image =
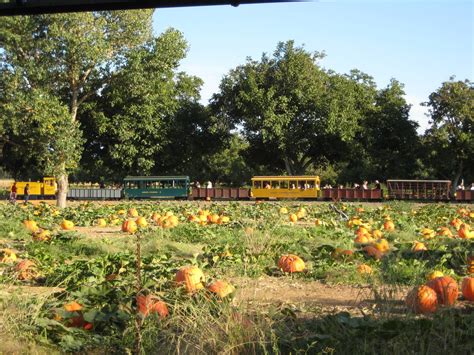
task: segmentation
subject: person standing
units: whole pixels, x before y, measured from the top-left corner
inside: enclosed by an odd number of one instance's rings
[[[28,203],[30,195],[30,189],[29,184],[26,184],[24,190],[24,204],[26,205]]]
[[[17,189],[16,182],[14,182],[11,188],[10,197],[10,201],[13,203],[17,202],[16,201],[17,193]]]

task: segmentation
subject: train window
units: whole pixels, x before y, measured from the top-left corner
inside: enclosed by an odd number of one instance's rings
[[[254,184],[254,188],[257,189],[261,189],[262,186],[262,182],[260,181],[254,181],[253,184]]]
[[[289,184],[288,181],[281,181],[280,184],[280,188],[284,189],[288,189],[289,188]]]
[[[297,185],[297,182],[295,181],[290,181],[290,189],[296,189]]]
[[[126,183],[126,187],[129,189],[134,189],[138,188],[138,183],[134,181],[127,181]]]
[[[280,188],[280,184],[279,181],[272,181],[271,183],[271,187],[274,189],[276,189]]]

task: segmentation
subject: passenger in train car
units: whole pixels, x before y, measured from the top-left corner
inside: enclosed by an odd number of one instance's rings
[[[362,189],[367,190],[368,190],[368,181],[364,181],[362,185]]]
[[[359,189],[360,187],[360,185],[356,183],[354,183],[353,188],[355,189]]]
[[[269,182],[266,182],[264,186],[265,189],[271,189],[271,186]]]
[[[212,189],[213,185],[211,181],[207,181],[206,186],[207,189]]]
[[[196,188],[200,188],[201,186],[199,182],[200,181],[195,181],[194,185]]]
[[[296,187],[295,183],[291,183],[291,189],[294,189],[292,190],[296,189]]]
[[[474,181],[471,185],[470,190],[473,191],[474,191]]]
[[[380,190],[381,189],[381,185],[379,181],[377,180],[375,180],[375,189]]]
[[[465,188],[463,180],[457,187],[457,190],[464,190]]]
[[[310,187],[310,186],[306,181],[304,184],[304,190],[311,188]]]

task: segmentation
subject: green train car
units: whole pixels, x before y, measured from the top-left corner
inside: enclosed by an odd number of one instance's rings
[[[190,191],[190,180],[188,176],[129,176],[124,179],[123,197],[130,199],[167,199],[180,198],[187,199]]]

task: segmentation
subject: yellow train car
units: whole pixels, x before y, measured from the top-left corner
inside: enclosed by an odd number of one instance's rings
[[[320,180],[319,176],[256,176],[251,179],[252,184],[251,193],[254,198],[276,199],[295,198],[316,198],[319,196],[320,186]]]
[[[45,177],[41,183],[40,181],[34,182],[35,181],[30,182],[16,181],[17,192],[17,196],[23,196],[24,194],[25,185],[29,184],[29,189],[30,197],[35,197],[54,198],[56,194],[57,186],[56,182],[54,177]],[[13,182],[10,186],[10,192],[13,185]]]

